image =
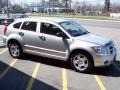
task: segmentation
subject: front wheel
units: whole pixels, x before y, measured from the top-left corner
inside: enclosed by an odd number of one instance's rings
[[[10,42],[8,45],[9,52],[12,57],[14,58],[18,58],[22,57],[23,51],[22,53],[22,49],[19,43],[15,42]]]
[[[72,67],[74,69],[79,72],[88,72],[92,70],[94,65],[93,66],[93,61],[91,57],[86,53],[82,52],[78,52],[80,53],[76,53],[71,56],[70,60],[70,64]]]

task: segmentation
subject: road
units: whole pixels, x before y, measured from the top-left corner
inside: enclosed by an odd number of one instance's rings
[[[56,60],[40,57],[27,54],[21,59],[14,59],[10,56],[8,51],[5,47],[1,47],[0,50],[0,90],[46,90],[59,90],[57,89],[64,90],[120,90],[120,85],[119,87],[120,79],[120,56],[119,52],[120,48],[119,43],[120,45],[120,41],[119,37],[120,35],[119,24],[120,26],[119,22],[115,22],[112,23],[115,23],[114,25],[110,22],[106,22],[103,24],[104,22],[102,21],[91,21],[81,20],[77,20],[77,22],[81,23],[81,25],[85,27],[88,31],[107,37],[113,39],[114,43],[115,41],[115,46],[117,47],[118,53],[117,59],[115,63],[110,67],[98,67],[90,74],[80,73],[76,72],[70,68],[66,62]],[[111,23],[110,25],[109,27],[109,23]]]
[[[83,19],[73,19],[79,22],[80,24],[89,26],[98,27],[108,28],[113,29],[120,29],[120,21],[116,21],[102,20],[93,20],[85,19],[87,20]]]

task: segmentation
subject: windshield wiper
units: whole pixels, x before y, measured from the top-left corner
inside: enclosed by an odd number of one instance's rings
[[[91,32],[84,32],[82,33],[78,33],[72,36],[78,37],[76,36],[79,36],[84,35],[89,33]]]
[[[82,35],[90,33],[91,32],[85,31],[87,32],[83,32]]]

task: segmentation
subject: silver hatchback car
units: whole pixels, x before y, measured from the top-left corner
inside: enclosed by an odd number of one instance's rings
[[[58,18],[27,18],[25,19],[21,19],[14,22],[7,27],[9,28],[5,28],[4,33],[4,38],[3,40],[7,45],[11,56],[15,58],[20,58],[24,53],[28,53],[45,57],[61,60],[68,61],[73,68],[77,71],[82,72],[87,72],[92,70],[94,66],[107,66],[111,64],[115,59],[117,54],[116,52],[116,48],[114,46],[113,41],[111,41],[111,40],[89,32],[82,27],[77,23],[71,20]]]

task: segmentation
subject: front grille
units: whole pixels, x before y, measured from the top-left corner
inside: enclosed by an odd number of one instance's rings
[[[113,52],[113,47],[112,46],[110,47],[109,48],[111,55]]]
[[[106,44],[105,45],[107,46],[110,53],[111,54],[112,54],[114,50],[114,46],[112,41],[111,41]]]

